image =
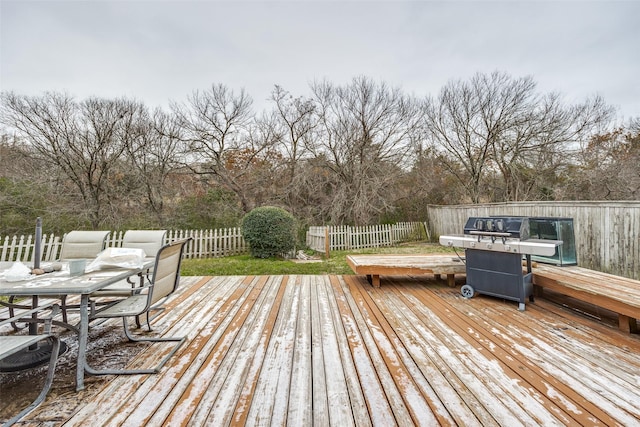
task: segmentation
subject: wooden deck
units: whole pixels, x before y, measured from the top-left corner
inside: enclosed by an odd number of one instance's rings
[[[370,283],[375,287],[379,287],[381,282],[380,276],[385,275],[389,276],[396,275],[416,275],[429,274],[437,276],[443,275],[447,275],[447,282],[449,286],[455,286],[455,274],[466,274],[466,268],[462,259],[451,254],[446,255],[438,254],[414,255],[416,254],[392,255],[368,254],[366,255],[348,255],[346,258],[347,263],[356,274],[362,275],[366,275]]]
[[[639,330],[637,321],[640,317],[640,281],[591,270],[575,266],[569,267],[558,267],[540,264],[534,271],[533,278],[536,296],[543,296],[543,289],[548,289],[611,311],[617,314],[619,328],[626,332],[637,333]]]
[[[383,287],[373,288],[363,276],[246,276],[240,277],[184,277],[179,292],[168,302],[168,310],[154,321],[155,329],[169,335],[188,334],[187,342],[158,375],[88,377],[87,389],[77,394],[70,383],[57,381],[47,402],[25,420],[25,425],[103,426],[235,425],[347,426],[352,425],[402,426],[421,425],[507,426],[530,425],[638,425],[640,414],[640,338],[538,298],[521,313],[515,303],[482,296],[465,301],[457,290],[427,276],[387,276]],[[121,341],[116,323],[92,327],[90,342],[112,340],[109,350],[131,351],[131,346]],[[131,365],[152,363],[162,352],[162,345],[153,345],[138,353]],[[2,400],[17,396],[18,386],[0,382]],[[63,378],[73,357],[67,353],[59,377]],[[99,348],[91,348],[89,357],[100,358]],[[74,335],[63,334],[73,350]]]

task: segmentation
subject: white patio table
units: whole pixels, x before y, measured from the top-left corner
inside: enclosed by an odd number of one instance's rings
[[[76,375],[76,391],[84,390],[84,380],[89,322],[89,295],[94,292],[107,286],[130,277],[144,273],[154,265],[154,258],[147,258],[141,268],[114,268],[102,269],[85,273],[77,276],[71,276],[67,264],[63,262],[63,268],[59,271],[44,274],[36,276],[32,275],[29,279],[18,281],[9,281],[5,279],[4,275],[0,273],[0,296],[17,296],[32,297],[32,306],[37,306],[38,297],[68,295],[80,295],[80,320],[77,326],[70,325],[71,330],[78,329],[78,351]],[[6,271],[12,264],[3,262],[0,266],[0,272]]]

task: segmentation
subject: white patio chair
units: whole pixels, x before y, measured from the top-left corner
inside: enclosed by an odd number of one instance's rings
[[[143,249],[148,257],[155,257],[157,253],[162,247],[164,245],[167,231],[165,230],[129,230],[125,232],[121,246],[125,248],[132,248]]]
[[[67,233],[63,238],[61,252],[59,258],[60,260],[83,259],[88,259],[95,258],[100,251],[104,250],[110,231],[86,231],[75,230]]]
[[[147,257],[155,257],[164,244],[166,236],[166,230],[127,230],[123,236],[122,247],[126,248],[143,249]],[[99,297],[127,297],[133,294],[137,290],[135,289],[140,283],[140,278],[136,276],[123,281],[115,283],[95,292],[91,296],[92,298]]]
[[[141,338],[135,337],[130,333],[128,325],[128,318],[146,315],[149,332],[151,329],[149,311],[154,310],[165,310],[161,305],[178,287],[180,278],[180,268],[184,247],[192,238],[188,238],[163,246],[157,254],[151,280],[142,287],[145,292],[135,294],[112,305],[93,311],[90,315],[91,320],[109,318],[122,318],[125,335],[130,341],[139,342],[176,342],[171,351],[154,368],[126,370],[110,369],[97,370],[87,365],[86,370],[91,374],[97,375],[116,374],[148,374],[157,373],[184,342],[187,337],[147,337]]]
[[[91,259],[96,257],[105,247],[110,231],[74,230],[69,232],[63,237],[62,246],[59,258],[61,261],[77,259]],[[67,323],[67,309],[76,307],[68,307],[66,303],[66,296],[60,296],[63,322]]]
[[[166,237],[166,230],[127,230],[124,235],[121,247],[126,248],[143,249],[147,257],[155,257],[164,244]],[[133,276],[125,280],[110,285],[91,294],[91,298],[125,298],[141,290],[137,289],[141,282],[141,276]],[[140,319],[136,316],[136,324],[139,329],[141,326]],[[146,274],[152,274],[150,269]]]
[[[51,334],[51,323],[53,318],[59,310],[59,306],[53,302],[28,310],[7,319],[0,321],[0,326],[10,323],[14,323],[21,320],[29,317],[33,314],[45,310],[50,310],[50,314],[44,318],[45,324],[44,333],[36,335],[0,335],[0,360],[4,360],[21,351],[44,340],[48,340],[52,342],[51,352],[49,360],[47,375],[41,392],[33,402],[13,417],[7,420],[3,426],[11,426],[38,407],[45,399],[51,387],[60,349],[60,341],[58,337]]]

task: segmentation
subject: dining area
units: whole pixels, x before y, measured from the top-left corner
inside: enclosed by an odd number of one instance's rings
[[[62,356],[75,362],[74,389],[80,393],[85,387],[85,375],[128,375],[156,373],[184,342],[184,337],[159,337],[151,329],[150,316],[162,311],[164,302],[177,289],[180,279],[179,271],[184,249],[190,239],[166,242],[164,230],[128,230],[119,247],[107,247],[108,231],[71,231],[64,236],[59,256],[53,261],[41,262],[42,255],[39,248],[41,223],[37,220],[35,245],[31,262],[0,262],[0,380],[21,381],[22,377],[29,387],[40,387],[41,391],[37,398],[7,419],[3,425],[12,425],[32,411],[44,400],[56,374],[56,363]],[[102,348],[88,341],[90,329],[109,319],[123,319],[118,339],[122,339],[122,331],[128,341],[169,342],[171,349],[155,366],[129,370],[91,366],[88,362],[88,353],[93,350],[103,353],[118,352],[118,348]],[[40,371],[39,366],[47,366],[45,378],[36,378],[29,371]],[[0,383],[0,393],[4,402],[10,398]],[[115,338],[104,343],[113,343]]]

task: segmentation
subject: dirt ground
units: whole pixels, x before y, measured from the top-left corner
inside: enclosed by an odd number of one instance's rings
[[[58,425],[66,419],[86,400],[99,391],[111,376],[85,376],[85,389],[79,392],[75,390],[76,363],[78,343],[76,334],[57,327],[53,329],[69,348],[58,360],[53,385],[46,399],[56,399],[55,412],[35,410],[29,418],[36,414],[36,425],[49,426]],[[96,368],[122,368],[133,357],[145,348],[146,343],[129,343],[124,334],[120,321],[112,321],[99,325],[91,325],[87,355],[89,364]],[[40,392],[45,379],[48,364],[36,368],[10,373],[0,373],[0,422],[4,422],[32,402]]]

